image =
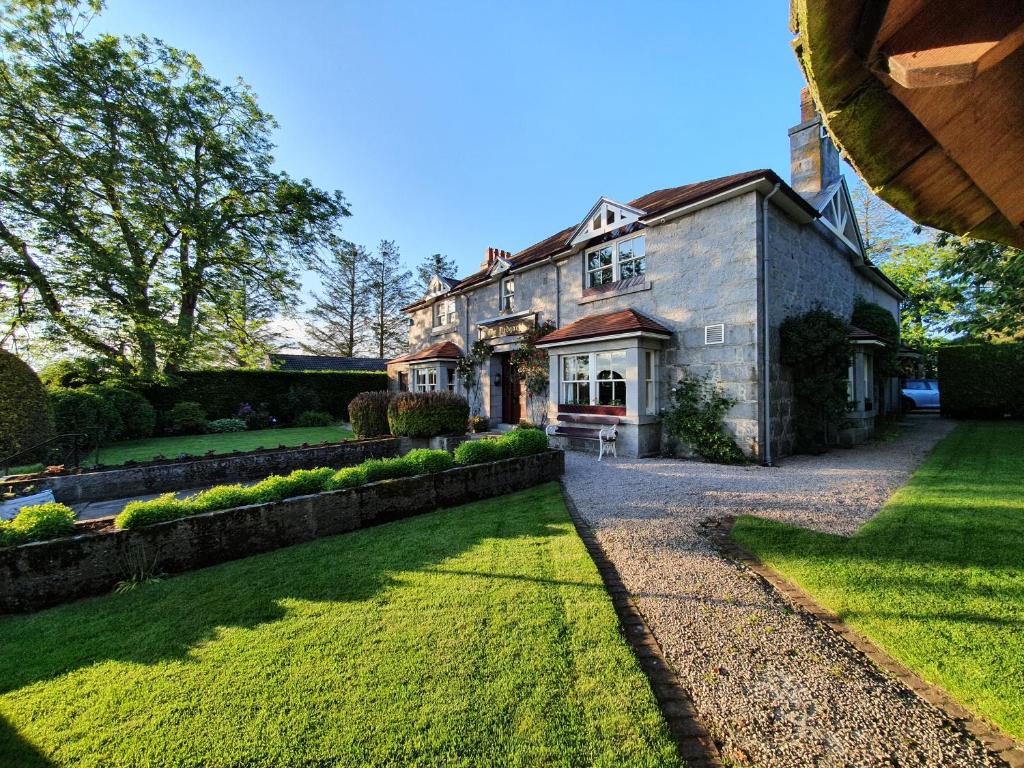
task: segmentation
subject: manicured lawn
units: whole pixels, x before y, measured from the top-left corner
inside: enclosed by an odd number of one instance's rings
[[[849,539],[815,533],[751,517],[742,518],[734,530],[735,539],[930,682],[939,684],[971,710],[989,717],[1012,735],[1024,737],[1024,451],[1024,423],[969,423],[958,426],[875,518]]]
[[[555,483],[512,495],[258,556],[29,616],[0,619],[0,752],[11,765],[139,766],[278,766],[679,765],[674,749],[645,677],[621,636],[614,612],[595,568],[569,520]]]
[[[162,437],[120,442],[101,447],[99,453],[99,464],[114,465],[130,461],[147,461],[159,456],[174,458],[182,454],[201,456],[211,451],[218,454],[253,450],[259,448],[275,448],[279,446],[299,446],[305,443],[313,445],[325,442],[334,442],[355,437],[350,429],[338,426],[324,427],[268,429],[231,433]]]

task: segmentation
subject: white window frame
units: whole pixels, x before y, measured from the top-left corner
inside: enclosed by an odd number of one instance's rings
[[[649,349],[642,349],[640,351],[643,356],[644,366],[645,402],[645,415],[656,415],[658,406],[657,403],[657,385],[658,351]]]
[[[638,274],[646,274],[647,261],[645,235],[641,233],[609,242],[603,243],[586,250],[584,254],[585,288],[592,288],[619,282],[621,278],[621,268],[624,263],[636,262],[642,260],[644,265],[643,271]],[[643,256],[633,256],[624,260],[620,260],[620,246],[633,241],[640,241],[643,245]],[[611,264],[590,268],[589,258],[592,253],[606,249],[612,248],[612,257]],[[612,270],[612,281],[597,285],[593,284],[592,279],[593,274],[607,270],[610,266]]]
[[[437,328],[446,327],[457,324],[458,318],[455,301],[454,299],[443,299],[435,302],[432,312],[433,328]]]
[[[413,391],[418,392],[435,391],[438,387],[438,367],[419,367],[412,369],[412,383]]]
[[[584,405],[595,406],[600,405],[600,384],[612,382],[621,386],[623,394],[619,405],[605,404],[614,407],[625,407],[627,400],[627,379],[628,369],[626,349],[559,355],[559,405]],[[600,357],[608,357],[608,368],[621,371],[622,377],[618,379],[598,379]],[[574,373],[581,373],[580,358],[586,358],[586,378],[566,378],[566,363],[575,358]],[[587,402],[583,403],[579,402],[579,390],[584,383],[587,387]],[[568,392],[576,393],[572,397],[568,396]]]
[[[515,311],[515,276],[511,275],[502,278],[500,282],[500,310],[510,312]],[[511,284],[511,290],[508,290],[508,284]]]

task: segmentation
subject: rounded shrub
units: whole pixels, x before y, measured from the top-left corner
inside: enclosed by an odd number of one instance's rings
[[[207,424],[208,431],[212,433],[234,433],[246,431],[247,427],[245,420],[237,418],[224,418],[210,421]]]
[[[444,435],[465,434],[467,428],[469,413],[469,405],[465,398],[452,392],[444,391],[418,392],[403,392],[395,395],[388,404],[387,415],[391,434],[411,437],[424,438]]]
[[[326,484],[325,490],[338,490],[357,487],[366,484],[368,481],[367,473],[365,467],[361,465],[341,469],[336,472]]]
[[[506,442],[510,456],[525,456],[543,452],[549,449],[548,437],[542,430],[531,427],[519,427],[501,437],[499,441]]]
[[[494,461],[504,457],[502,444],[499,439],[486,439],[466,441],[457,446],[454,453],[455,462],[460,465],[469,465]]]
[[[388,422],[388,407],[392,394],[386,391],[371,391],[357,394],[349,404],[348,410],[353,430],[359,438],[369,438],[391,434]]]
[[[122,429],[117,438],[121,439],[144,439],[152,436],[156,426],[156,411],[144,397],[136,392],[119,387],[106,385],[88,388],[88,391],[99,396],[109,404],[118,414],[122,421]]]
[[[455,464],[454,458],[446,450],[416,449],[406,454],[403,458],[408,462],[414,465],[416,469],[416,474],[426,474],[440,472],[453,468]]]
[[[23,507],[12,521],[0,521],[0,546],[10,546],[27,542],[56,538],[74,532],[75,512],[66,505],[54,502]]]
[[[78,389],[59,388],[50,391],[49,395],[54,417],[55,430],[59,433],[82,433],[88,435],[91,440],[104,445],[119,438],[123,430],[123,422],[120,414],[110,402],[94,392]]]
[[[383,459],[373,459],[365,461],[362,465],[365,469],[368,482],[412,476],[418,473],[417,465],[404,457]]]
[[[299,427],[324,427],[331,426],[334,422],[334,418],[329,414],[323,411],[307,410],[298,415],[294,421],[294,426]]]
[[[53,425],[50,404],[40,379],[27,363],[7,351],[0,349],[0,458],[14,454],[46,440],[53,435]]]
[[[199,403],[190,401],[183,401],[174,405],[169,412],[168,420],[173,430],[180,434],[201,434],[206,432],[207,426],[207,420],[205,411]]]
[[[193,513],[186,502],[177,498],[174,493],[166,493],[154,499],[142,501],[129,502],[115,520],[116,527],[122,529],[130,529],[185,517]]]

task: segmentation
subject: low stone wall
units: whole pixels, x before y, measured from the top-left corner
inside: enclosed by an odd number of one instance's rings
[[[19,485],[33,485],[42,490],[52,490],[57,501],[67,503],[103,500],[174,491],[262,478],[272,474],[286,474],[294,470],[322,467],[338,468],[358,464],[368,459],[397,456],[400,448],[400,439],[391,437],[300,448],[294,448],[201,458],[189,461],[163,463],[41,478],[3,484],[16,489]]]
[[[133,577],[143,563],[148,573],[177,573],[460,504],[509,493],[559,478],[564,470],[564,453],[552,450],[540,454],[463,467],[431,475],[382,481],[355,488],[212,512],[131,530],[111,530],[0,549],[0,612],[7,613],[35,610],[79,598],[110,591],[118,582]]]

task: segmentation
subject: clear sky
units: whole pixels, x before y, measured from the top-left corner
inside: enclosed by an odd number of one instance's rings
[[[242,76],[278,121],[276,161],[283,170],[345,194],[354,215],[343,225],[346,238],[373,247],[382,238],[395,239],[410,266],[434,251],[454,256],[463,275],[477,268],[488,245],[515,252],[581,219],[601,194],[623,202],[653,190],[761,167],[772,167],[788,180],[788,128],[798,122],[802,77],[790,45],[787,0],[732,2],[442,2],[207,0],[111,0],[93,29],[118,33],[146,33],[196,53],[210,72],[225,81]]]

